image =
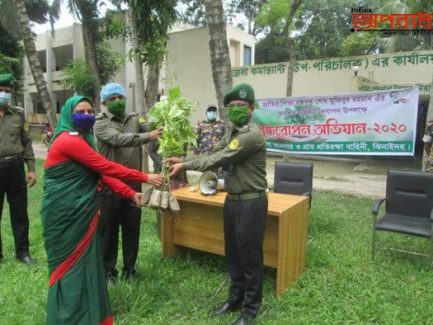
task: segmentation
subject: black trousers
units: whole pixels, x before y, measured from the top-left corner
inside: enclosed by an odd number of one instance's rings
[[[231,282],[229,290],[228,302],[235,304],[241,304],[242,314],[245,316],[254,316],[258,313],[262,300],[263,276],[263,243],[267,217],[268,203],[267,197],[245,201],[232,201],[226,198],[223,211],[224,223],[224,228],[225,250]]]
[[[27,210],[27,186],[24,167],[24,163],[21,156],[6,162],[0,162],[0,226],[5,194],[10,208],[10,215],[15,245],[15,253],[17,258],[27,255],[29,252],[29,242],[28,238],[29,234],[29,220]],[[2,251],[2,246],[1,233],[0,235],[0,260],[3,256]]]
[[[108,277],[113,277],[117,276],[116,264],[118,252],[119,232],[119,228],[121,228],[122,236],[123,265],[123,270],[124,274],[131,275],[135,273],[135,266],[137,258],[139,246],[140,225],[141,217],[141,209],[131,205],[132,201],[128,199],[124,199],[114,194],[109,190],[104,190],[100,196],[100,201],[102,246],[103,257],[105,272]]]

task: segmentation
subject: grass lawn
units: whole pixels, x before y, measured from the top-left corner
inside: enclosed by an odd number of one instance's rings
[[[306,271],[298,281],[278,300],[274,297],[275,272],[268,268],[265,273],[264,299],[259,319],[259,324],[290,324],[405,323],[410,324],[433,323],[433,316],[431,304],[433,300],[432,273],[425,259],[388,251],[379,253],[376,262],[371,262],[371,200],[328,192],[315,192],[313,200],[313,206],[310,212],[309,226],[312,237],[308,244],[308,259]],[[120,282],[109,290],[116,324],[229,324],[237,318],[237,314],[215,318],[208,316],[208,310],[225,299],[228,282],[224,258],[192,251],[178,258],[166,260],[161,259],[160,243],[156,233],[156,222],[153,212],[143,209],[140,249],[137,268],[139,273],[138,279],[132,283]],[[43,324],[45,320],[45,309],[48,278],[39,211],[43,188],[41,161],[38,161],[38,185],[29,191],[29,203],[31,252],[39,262],[37,266],[30,267],[17,262],[14,258],[13,240],[7,205],[3,214],[2,230],[4,259],[0,266],[0,324]],[[379,243],[406,245],[413,249],[426,252],[428,245],[427,240],[379,234]]]

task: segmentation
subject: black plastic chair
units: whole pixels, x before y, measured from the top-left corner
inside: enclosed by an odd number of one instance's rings
[[[311,208],[312,195],[313,181],[313,164],[309,163],[299,163],[285,162],[279,161],[275,162],[274,183],[274,192],[279,193],[299,195],[309,196],[309,207]]]
[[[417,171],[388,170],[386,189],[386,198],[377,200],[373,204],[372,210],[373,220],[372,257],[374,261],[376,250],[376,231],[384,231],[416,236],[423,237],[430,240],[430,247],[428,255],[392,248],[391,249],[417,255],[429,256],[431,262],[433,257],[433,239],[432,235],[433,231],[432,224],[433,226],[433,173]],[[386,202],[385,213],[378,221],[377,216],[382,202]]]

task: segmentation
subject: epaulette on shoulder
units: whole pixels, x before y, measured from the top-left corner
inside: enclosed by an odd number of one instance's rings
[[[249,131],[250,127],[248,124],[243,126],[239,129],[240,134],[241,133],[245,133]]]
[[[100,119],[106,117],[106,114],[103,112],[101,112],[97,114],[96,119]]]
[[[78,136],[79,134],[80,133],[75,131],[71,131],[67,133],[70,133],[68,134],[74,136]]]

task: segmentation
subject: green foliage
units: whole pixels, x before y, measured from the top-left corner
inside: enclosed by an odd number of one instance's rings
[[[260,11],[262,6],[267,3],[267,0],[231,0],[227,5],[226,15],[228,22],[232,24],[236,24],[240,28],[255,36],[263,31],[264,29],[263,27],[256,23],[256,18]],[[237,23],[239,15],[243,15],[247,18],[247,23]]]
[[[14,0],[0,0],[0,25],[4,27],[8,32],[8,33],[19,39],[21,38],[18,23],[18,18],[15,6]],[[50,12],[50,6],[48,0],[25,0],[24,4],[26,8],[28,17],[30,21],[41,24],[46,23],[50,19],[58,18],[58,14]]]
[[[285,26],[287,17],[290,9],[291,0],[270,0],[264,5],[263,5],[261,10],[257,18],[257,23],[264,27],[269,26],[271,30],[277,33],[282,33]]]
[[[24,54],[24,50],[23,47],[12,34],[10,34],[0,23],[0,73],[12,73],[17,79],[21,78],[23,68],[22,63],[22,58]],[[18,88],[18,83],[16,85]]]
[[[62,74],[63,79],[63,83],[66,88],[70,88],[74,89],[77,94],[93,98],[93,95],[96,89],[95,88],[96,82],[95,78],[91,73],[87,63],[84,59],[74,59],[67,67]]]
[[[204,0],[179,0],[186,8],[181,12],[180,16],[181,20],[185,23],[191,24],[195,26],[202,27],[206,25],[206,15],[204,5]]]
[[[150,110],[148,114],[148,119],[151,124],[152,128],[160,127],[164,127],[163,135],[159,140],[160,146],[158,152],[164,157],[170,157],[176,155],[180,155],[184,153],[186,144],[196,146],[196,134],[194,128],[190,125],[190,120],[192,113],[192,105],[190,101],[184,97],[181,97],[180,89],[177,87],[170,90],[169,93],[168,99],[156,103]]]
[[[340,48],[341,44],[347,36],[351,35],[352,22],[351,15],[351,8],[358,8],[361,4],[359,0],[318,0],[313,2],[309,1],[305,1],[302,6],[302,12],[301,17],[296,24],[296,28],[299,33],[295,39],[297,48],[297,59],[302,60],[335,57],[340,55]]]
[[[108,43],[104,42],[100,42],[97,46],[98,67],[100,72],[100,78],[101,84],[105,84],[111,81],[117,72],[121,67],[124,61],[123,57],[118,53],[110,51]]]
[[[168,38],[167,36],[167,32],[170,26],[175,22],[176,16],[175,6],[177,1],[175,0],[136,1],[128,0],[129,5],[132,9],[132,14],[134,15],[137,22],[137,30],[139,42],[141,45],[137,52],[130,54],[133,55],[139,56],[142,62],[146,62],[150,65],[154,65],[159,64],[163,60],[165,53],[165,46]]]
[[[352,56],[372,54],[376,52],[378,44],[379,36],[377,33],[364,32],[366,33],[353,33],[343,40],[340,50],[339,54],[342,56]]]
[[[287,44],[282,41],[283,39],[282,35],[271,32],[266,36],[262,39],[257,42],[255,46],[255,63],[258,64],[271,63],[280,62],[284,62],[289,61],[289,55],[288,48]]]
[[[63,83],[66,88],[73,88],[78,94],[88,96],[93,99],[93,94],[99,92],[96,85],[97,83],[95,76],[92,75],[89,67],[85,60],[86,59],[74,59],[67,67],[62,74],[63,79]],[[110,51],[106,43],[101,43],[97,45],[97,50],[99,61],[98,63],[101,70],[100,76],[102,85],[103,84],[110,82],[123,63],[123,59],[121,55]]]
[[[104,30],[105,38],[110,38],[121,37],[125,42],[130,32],[130,27],[126,24],[124,20],[119,17],[119,11],[107,11],[104,20]]]

